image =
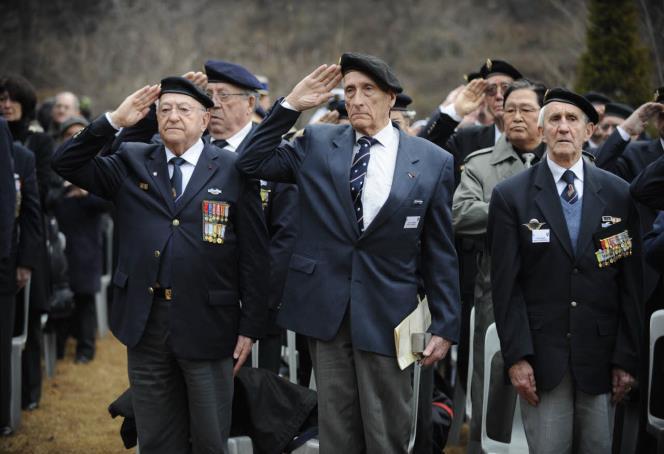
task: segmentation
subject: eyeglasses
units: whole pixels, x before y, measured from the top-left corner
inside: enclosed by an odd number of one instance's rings
[[[497,93],[499,88],[502,94],[504,94],[509,86],[509,83],[502,83],[500,84],[495,84],[487,85],[485,89],[485,92],[486,96],[495,96]]]
[[[165,104],[159,106],[157,110],[157,114],[162,117],[169,117],[174,110],[179,116],[186,117],[190,117],[194,111],[198,110],[205,111],[205,109],[193,107],[187,104],[182,104],[174,106],[169,104]]]
[[[219,100],[220,102],[224,103],[229,102],[232,96],[249,96],[250,94],[246,92],[230,93],[219,91],[211,90],[207,90],[207,94],[210,98],[214,99],[215,95]]]

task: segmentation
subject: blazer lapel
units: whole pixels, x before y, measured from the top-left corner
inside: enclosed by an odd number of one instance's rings
[[[150,176],[152,179],[154,184],[158,189],[168,206],[170,211],[174,211],[175,207],[168,171],[164,146],[160,145],[155,147],[155,149],[149,156],[146,162],[146,167]]]
[[[409,148],[407,143],[408,139],[405,133],[400,130],[399,133],[400,136],[393,178],[389,196],[371,223],[365,230],[361,236],[365,236],[369,234],[390,218],[408,196],[415,185],[419,177],[419,173],[416,164],[420,161],[414,152]]]
[[[601,185],[599,181],[595,176],[596,170],[594,166],[588,165],[584,161],[584,190],[582,200],[582,214],[581,223],[577,247],[578,257],[582,254],[587,244],[591,239],[593,234],[598,228],[600,224],[602,214],[606,205],[605,201],[600,197]]]
[[[327,154],[328,165],[332,180],[339,199],[341,203],[341,208],[344,212],[348,221],[349,233],[356,238],[360,232],[354,210],[353,204],[350,193],[350,171],[355,135],[354,131],[351,127],[347,127],[343,132],[335,137],[332,141],[333,148],[331,152]]]
[[[218,166],[216,162],[216,154],[212,151],[217,148],[212,145],[205,145],[192,175],[181,197],[175,202],[176,211],[176,215],[187,205],[194,195],[198,193],[215,172]]]
[[[536,166],[536,175],[534,184],[539,190],[535,197],[535,202],[541,211],[566,252],[573,261],[575,257],[573,251],[566,222],[557,190],[553,177],[547,163],[543,159],[540,164]],[[523,222],[528,222],[528,219]]]

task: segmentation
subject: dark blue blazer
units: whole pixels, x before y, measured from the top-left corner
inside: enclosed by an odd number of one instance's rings
[[[644,238],[644,253],[646,262],[661,274],[664,274],[664,212],[659,212],[655,220],[652,231],[647,234]]]
[[[12,136],[7,124],[6,120],[0,118],[0,259],[8,257],[11,250],[14,226],[16,196],[14,174],[13,151]]]
[[[350,313],[353,348],[394,356],[395,352],[393,328],[417,306],[418,272],[421,272],[432,315],[431,333],[456,341],[459,329],[459,299],[457,259],[454,248],[451,218],[451,201],[453,190],[453,160],[451,155],[425,140],[400,133],[396,165],[390,195],[374,220],[362,234],[357,226],[349,186],[349,179],[355,133],[351,126],[314,125],[305,129],[304,135],[289,143],[280,144],[282,135],[292,127],[300,114],[277,104],[252,136],[237,162],[238,168],[251,177],[298,184],[299,193],[299,224],[295,250],[290,261],[284,296],[278,320],[285,327],[321,340],[329,340],[335,336],[346,313]],[[420,216],[417,228],[403,228],[407,216]],[[418,256],[423,264],[418,270]]]
[[[37,181],[35,156],[31,151],[16,142],[14,148],[14,156],[15,172],[18,176],[20,183],[20,205],[19,216],[17,220],[17,256],[16,265],[34,270],[39,264],[41,256],[40,251],[44,240],[43,233],[42,215],[38,185]]]
[[[639,363],[639,345],[642,322],[641,241],[638,213],[625,181],[592,165],[584,164],[584,186],[581,225],[575,254],[572,247],[558,192],[548,164],[544,160],[531,168],[500,183],[493,191],[489,208],[488,235],[492,258],[491,271],[492,290],[495,318],[506,369],[525,357],[533,367],[538,390],[550,390],[558,385],[569,367],[579,390],[592,395],[611,392],[611,368],[617,365],[636,377]],[[599,239],[626,230],[633,239],[633,255],[601,269],[595,257]],[[550,242],[533,242],[531,230],[526,226],[532,218],[544,223],[542,228],[550,230]],[[621,221],[608,230],[602,226],[602,216],[618,217]]]
[[[164,149],[161,144],[122,143],[116,153],[106,157],[95,157],[96,153],[116,133],[103,115],[57,151],[53,163],[55,170],[76,185],[114,202],[116,209],[116,227],[119,239],[117,265],[113,278],[114,298],[111,314],[111,327],[115,335],[129,347],[135,346],[141,338],[147,322],[153,298],[151,288],[156,283],[163,252],[169,243],[173,264],[172,285],[174,297],[171,310],[170,335],[171,346],[178,357],[203,360],[227,357],[232,354],[238,334],[258,338],[263,334],[267,313],[266,291],[268,254],[267,235],[257,187],[234,168],[235,154],[206,145],[183,195],[175,202],[171,195]],[[214,244],[203,241],[202,205],[205,200],[225,202],[231,206],[224,244]],[[221,189],[219,193],[207,191],[214,188]]]

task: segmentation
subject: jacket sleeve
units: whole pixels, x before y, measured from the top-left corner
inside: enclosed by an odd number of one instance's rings
[[[306,142],[306,131],[304,136],[298,138],[292,143],[282,141],[282,137],[295,123],[299,117],[300,113],[282,106],[279,99],[273,107],[268,115],[249,138],[236,163],[236,167],[247,176],[276,182],[295,183],[295,178],[304,155],[304,142]]]
[[[623,168],[625,164],[622,155],[625,149],[630,142],[623,140],[618,130],[616,129],[599,148],[599,150],[597,150],[595,164],[599,168],[601,168],[622,177],[619,173],[619,168]]]
[[[645,235],[643,242],[645,261],[660,273],[664,273],[664,212],[660,212],[657,216],[652,229],[649,233]]]
[[[19,232],[20,232],[17,257],[17,266],[33,269],[38,265],[40,255],[39,249],[43,243],[43,232],[40,199],[35,166],[35,158],[32,152],[24,148],[20,151],[24,156],[20,159],[24,160],[21,171],[21,203],[18,221],[20,227]]]
[[[456,235],[479,236],[486,234],[486,229],[488,216],[489,204],[484,198],[484,190],[475,165],[471,162],[467,163],[463,172],[462,172],[459,185],[454,193],[453,204],[453,217],[454,227]]]
[[[246,179],[243,187],[242,194],[237,203],[238,210],[237,223],[239,254],[238,260],[240,296],[242,307],[238,334],[256,339],[262,337],[266,328],[268,300],[269,259],[268,238],[259,191],[258,181]]]
[[[16,196],[14,174],[13,145],[10,131],[5,120],[0,118],[0,259],[6,258],[10,254],[15,218],[15,210]]]
[[[664,155],[647,166],[640,174],[635,177],[631,184],[630,189],[632,195],[636,200],[653,209],[664,210]]]
[[[521,260],[519,244],[517,216],[504,197],[498,186],[493,190],[489,207],[488,228],[487,234],[491,258],[491,273],[492,295],[496,327],[499,336],[506,369],[508,369],[518,361],[534,355],[534,349],[531,336],[526,306],[518,279],[521,269]]]
[[[86,190],[107,199],[112,199],[126,177],[127,171],[119,155],[115,154],[105,157],[97,156],[98,152],[112,139],[116,132],[103,114],[75,136],[60,146],[56,151],[52,164],[54,170],[65,179]]]
[[[442,167],[434,196],[426,212],[421,241],[421,265],[422,277],[432,320],[429,332],[453,342],[458,342],[460,326],[459,316],[460,312],[460,296],[458,270],[458,261],[454,244],[454,235],[452,225],[451,203],[454,181],[453,158],[447,154]]]

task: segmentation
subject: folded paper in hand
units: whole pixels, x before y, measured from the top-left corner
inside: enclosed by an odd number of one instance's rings
[[[417,358],[412,352],[411,334],[416,333],[423,333],[427,331],[431,323],[431,316],[426,298],[420,300],[418,305],[415,310],[411,313],[395,327],[394,334],[397,360],[401,370],[403,370],[415,362]]]

